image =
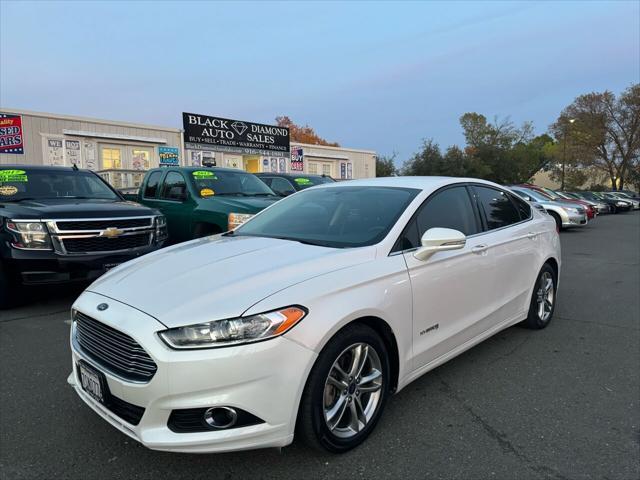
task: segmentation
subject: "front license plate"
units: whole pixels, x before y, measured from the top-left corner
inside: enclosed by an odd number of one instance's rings
[[[78,366],[82,389],[99,402],[103,404],[105,403],[105,394],[103,386],[104,384],[101,380],[101,374],[92,368],[83,363],[79,363]]]

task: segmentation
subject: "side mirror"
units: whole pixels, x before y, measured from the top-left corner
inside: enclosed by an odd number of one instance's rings
[[[414,253],[414,257],[419,260],[425,261],[436,252],[460,249],[464,247],[466,243],[466,236],[461,232],[453,229],[443,228],[431,228],[425,232],[421,239],[422,246]]]

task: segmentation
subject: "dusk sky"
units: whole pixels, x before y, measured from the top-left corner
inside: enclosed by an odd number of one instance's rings
[[[616,93],[640,80],[640,2],[469,2],[353,3],[59,2],[1,2],[0,7],[0,103],[3,107],[181,127],[181,112],[187,111],[272,124],[276,115],[288,115],[297,123],[312,125],[321,136],[347,147],[373,149],[382,154],[398,153],[398,164],[418,149],[423,138],[433,138],[443,146],[464,143],[458,119],[464,112],[475,111],[489,116],[510,116],[515,122],[532,121],[540,134],[578,94],[609,89]]]

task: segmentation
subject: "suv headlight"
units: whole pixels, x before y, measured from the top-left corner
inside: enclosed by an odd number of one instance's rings
[[[10,244],[15,248],[28,249],[52,250],[51,239],[45,224],[38,221],[23,221],[9,220],[6,224],[7,229],[14,234],[15,241]]]
[[[243,344],[276,337],[283,334],[299,322],[306,315],[307,311],[299,307],[292,306],[278,310],[252,316],[221,320],[175,328],[159,332],[160,337],[173,349],[213,348]]]
[[[229,213],[228,218],[228,230],[232,230],[236,228],[244,223],[251,218],[255,214],[239,213]]]

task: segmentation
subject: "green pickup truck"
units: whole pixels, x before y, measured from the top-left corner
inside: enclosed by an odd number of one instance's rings
[[[125,196],[130,199],[161,212],[166,217],[169,237],[169,243],[176,243],[233,229],[261,210],[276,202],[279,198],[272,190],[254,175],[237,169],[196,167],[164,167],[148,170],[137,194]]]

